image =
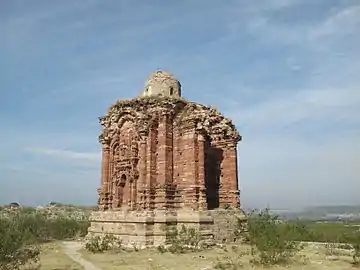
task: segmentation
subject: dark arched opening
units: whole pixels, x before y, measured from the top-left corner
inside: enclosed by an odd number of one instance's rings
[[[126,180],[126,175],[124,174],[123,173],[120,179],[120,186],[123,187],[125,186]]]
[[[207,137],[205,147],[205,178],[206,196],[207,206],[208,210],[216,209],[219,208],[220,200],[219,196],[219,192],[221,177],[221,170],[220,165],[223,159],[223,150],[212,145],[211,144],[211,139]]]
[[[119,182],[118,183],[117,189],[118,203],[117,207],[121,207],[123,203],[124,195],[126,180],[126,175],[124,174],[122,174]]]

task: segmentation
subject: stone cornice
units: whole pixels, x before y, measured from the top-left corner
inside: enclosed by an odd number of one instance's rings
[[[195,132],[206,134],[214,141],[227,140],[231,140],[236,143],[241,140],[241,136],[230,119],[224,117],[217,109],[197,103],[188,101],[182,98],[178,98],[163,96],[158,96],[154,97],[139,97],[128,100],[119,100],[109,108],[105,116],[99,117],[99,123],[103,126],[103,130],[98,140],[103,144],[107,144],[116,133],[124,122],[127,120],[133,121],[138,131],[146,136],[151,123],[158,121],[164,115],[169,115],[174,121],[174,125],[185,127],[194,124]]]

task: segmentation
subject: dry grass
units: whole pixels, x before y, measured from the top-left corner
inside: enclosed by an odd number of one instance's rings
[[[64,252],[63,247],[61,243],[55,242],[51,242],[53,243],[48,243],[41,246],[41,254],[40,256],[41,270],[55,270],[53,269],[62,270],[78,270],[85,269],[77,263],[75,262],[67,256]]]
[[[253,267],[250,263],[251,258],[249,248],[244,246],[235,250],[230,246],[223,249],[218,248],[206,251],[183,254],[160,253],[155,250],[146,250],[135,252],[130,252],[122,251],[118,253],[108,252],[96,254],[92,254],[84,250],[81,251],[83,258],[91,262],[104,270],[135,270],[148,269],[181,270],[186,269],[190,270],[209,269],[213,269],[214,265],[219,261],[223,261],[226,259],[235,261],[239,254],[243,254],[238,261],[243,265],[242,269],[266,269],[260,266]],[[319,247],[307,247],[298,256],[291,266],[276,266],[271,268],[275,270],[288,269],[301,270],[299,269],[318,270],[324,269],[333,270],[338,270],[355,269],[351,264],[351,257],[347,254],[338,254],[336,258],[327,256],[325,248]]]
[[[267,269],[266,267],[258,266],[253,266],[250,262],[251,258],[249,246],[244,245],[238,248],[227,246],[203,251],[184,254],[161,253],[156,250],[142,250],[137,252],[121,251],[116,252],[112,251],[94,254],[84,250],[79,251],[83,258],[87,260],[103,270],[153,270],[181,270],[185,269],[190,270],[208,270],[213,269],[218,262],[233,261],[237,261],[243,266],[235,269]],[[313,245],[309,245],[299,254],[291,265],[285,266],[275,266],[270,268],[276,270],[287,269],[300,270],[304,269],[309,270],[337,270],[356,269],[351,264],[352,259],[348,250],[342,250],[324,246]],[[85,269],[68,257],[64,252],[64,247],[61,243],[55,242],[42,245],[41,250],[41,270],[66,270]],[[234,268],[224,268],[228,270]]]

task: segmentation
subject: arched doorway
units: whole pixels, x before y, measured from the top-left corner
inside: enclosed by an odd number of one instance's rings
[[[126,182],[127,178],[125,174],[122,174],[119,180],[117,181],[116,182],[116,199],[117,203],[116,204],[116,208],[120,208],[123,204],[125,194],[124,194]]]
[[[119,196],[120,194],[119,203],[120,208],[123,204],[124,198],[126,196],[125,191],[126,180],[127,178],[125,174],[122,174],[120,179],[119,186],[120,192]]]
[[[138,156],[139,153],[137,135],[134,122],[125,118],[121,125],[117,140],[117,146],[113,155],[113,166],[112,170],[113,180],[112,179],[113,187],[114,202],[113,204],[114,208],[124,208],[133,207],[136,200],[136,185],[134,185],[134,180],[136,180],[134,176],[137,168]]]

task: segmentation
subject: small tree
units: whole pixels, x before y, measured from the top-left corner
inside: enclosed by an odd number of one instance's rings
[[[93,253],[98,253],[103,252],[107,250],[118,248],[121,248],[121,241],[112,235],[107,234],[103,236],[96,236],[87,238],[85,242],[85,249]]]
[[[350,234],[344,235],[344,237],[346,240],[351,246],[353,250],[353,255],[352,253],[353,260],[353,264],[359,266],[360,264],[360,231],[357,231]]]
[[[354,240],[352,245],[354,249],[353,254],[353,263],[356,265],[360,265],[360,232],[359,232],[355,234]]]
[[[258,211],[252,211],[248,217],[246,239],[251,246],[251,251],[252,255],[258,257],[253,261],[262,263],[260,264],[269,265],[288,262],[300,249],[300,245],[292,239],[292,235],[299,228],[294,224],[283,223],[278,217],[279,216],[270,214],[269,209]]]
[[[9,270],[14,270],[18,269],[23,265],[29,262],[38,262],[40,252],[37,246],[32,246],[26,245],[26,236],[20,229],[17,225],[17,223],[12,220],[4,218],[0,218],[0,269]]]
[[[197,251],[206,247],[202,242],[201,235],[199,231],[194,228],[188,228],[184,224],[179,231],[177,228],[168,229],[167,233],[168,237],[168,245],[165,246],[161,245],[157,247],[160,252],[164,252],[168,251],[172,253],[184,253],[193,251]]]

